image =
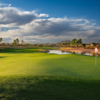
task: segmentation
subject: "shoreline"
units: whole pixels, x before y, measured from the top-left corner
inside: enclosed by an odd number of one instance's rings
[[[61,47],[60,50],[65,51],[72,52],[79,53],[83,54],[81,53],[90,53],[93,57],[95,54],[95,52],[94,49],[89,49],[81,48],[77,48],[65,47]],[[96,53],[99,57],[100,55],[100,50],[98,50],[98,52]]]

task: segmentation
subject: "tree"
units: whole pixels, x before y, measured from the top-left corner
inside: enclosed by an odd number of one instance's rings
[[[19,39],[18,38],[13,41],[13,45],[19,45]]]
[[[16,40],[14,40],[13,43],[13,45],[16,45]]]
[[[75,43],[76,40],[78,40],[74,38],[74,39],[71,41]]]
[[[21,43],[23,46],[25,44],[24,40],[22,40]]]
[[[97,44],[94,42],[91,43],[95,46]]]
[[[73,45],[76,45],[77,43],[77,39],[76,40],[75,38],[71,40],[73,41],[69,44]]]
[[[70,41],[70,45],[77,46],[80,44],[82,44],[82,39],[80,37],[78,40],[74,38],[74,40],[73,38],[71,43]]]
[[[43,44],[38,44],[38,47],[43,47]]]
[[[82,39],[80,37],[77,41],[78,44],[82,44]]]
[[[4,39],[0,38],[0,44],[1,42],[1,41]]]
[[[18,45],[19,43],[19,39],[17,37],[16,41]]]
[[[85,47],[86,44],[84,43],[82,43],[82,47]]]

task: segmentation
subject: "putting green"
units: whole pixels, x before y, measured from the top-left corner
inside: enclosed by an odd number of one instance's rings
[[[65,76],[70,77],[85,78],[100,79],[100,57],[97,57],[97,66],[95,66],[95,57],[79,55],[72,54],[68,55],[58,55],[54,54],[38,53],[0,53],[0,76],[6,76],[15,75],[24,76],[22,75],[33,76],[37,75],[42,76],[48,75],[46,76]]]

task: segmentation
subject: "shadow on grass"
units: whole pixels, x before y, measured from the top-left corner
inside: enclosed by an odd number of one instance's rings
[[[24,48],[20,49],[8,48],[3,48],[5,49],[0,49],[0,53],[25,53],[38,52],[39,51],[38,48],[35,48],[31,49],[33,48],[23,49]]]
[[[32,77],[23,77],[17,78],[19,77],[14,78],[10,78],[4,77],[0,78],[1,82],[0,83],[0,100],[99,100],[100,98],[100,81],[88,80],[72,78],[62,77],[44,76],[36,76]]]
[[[50,49],[54,49],[54,47],[38,47],[26,48],[28,47],[24,48],[17,48],[19,47],[15,48],[14,47],[12,48],[6,48],[0,49],[0,53],[29,53],[36,52],[40,52],[39,48],[40,49],[42,49],[46,50]],[[43,51],[42,50],[42,52],[43,52]]]
[[[0,60],[2,58],[6,58],[6,56],[0,56]]]

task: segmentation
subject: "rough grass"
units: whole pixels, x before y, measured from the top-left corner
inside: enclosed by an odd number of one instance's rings
[[[0,100],[99,100],[100,98],[100,57],[97,57],[97,66],[95,66],[95,59],[94,57],[79,55],[72,54],[70,55],[57,55],[53,54],[37,53],[18,53],[12,52],[14,53],[0,53]]]

